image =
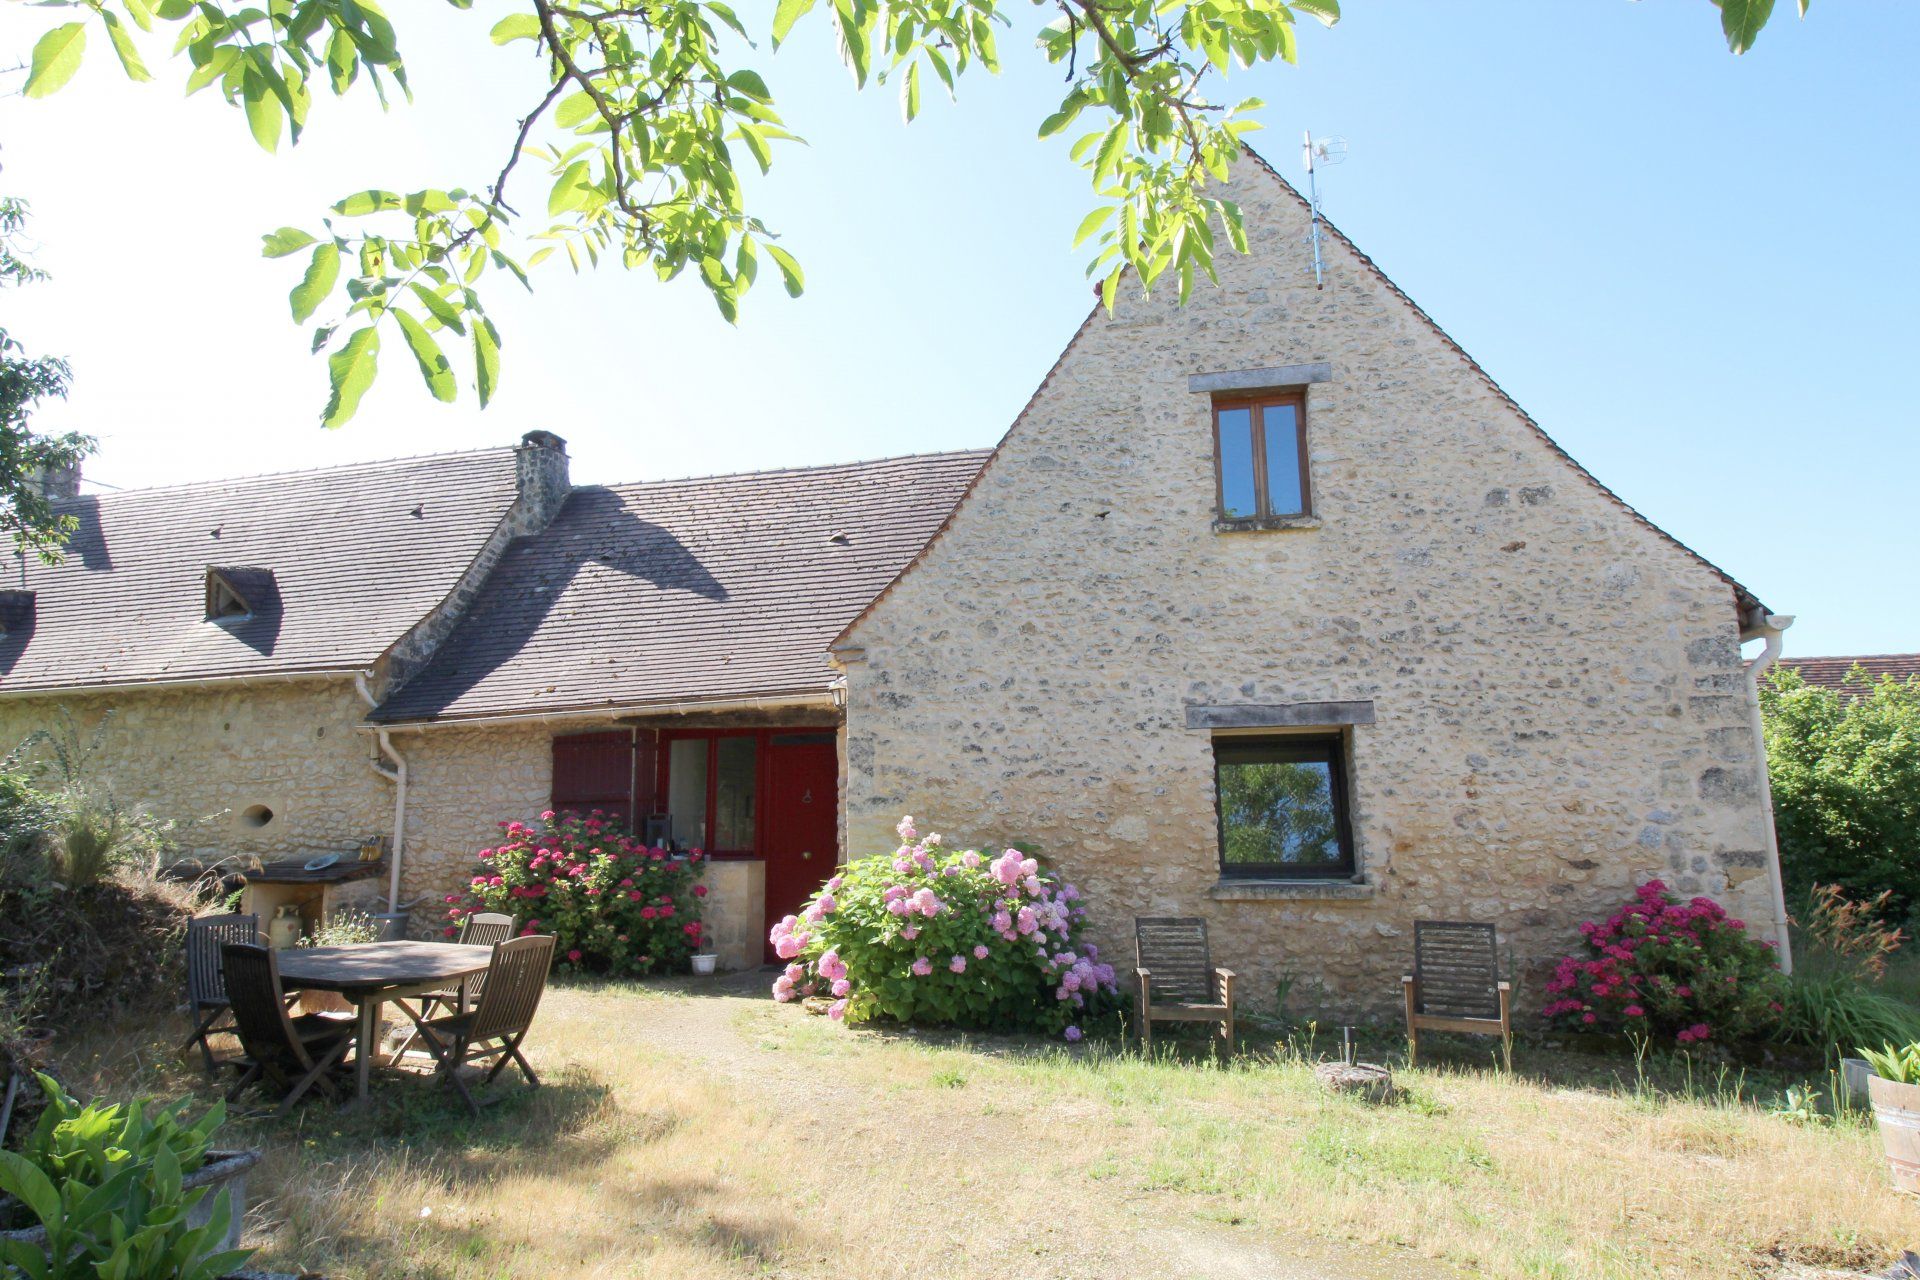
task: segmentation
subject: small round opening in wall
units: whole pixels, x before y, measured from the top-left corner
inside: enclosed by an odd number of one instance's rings
[[[253,805],[244,810],[239,817],[242,825],[256,829],[263,828],[271,823],[275,816],[274,812],[270,807],[263,805]]]

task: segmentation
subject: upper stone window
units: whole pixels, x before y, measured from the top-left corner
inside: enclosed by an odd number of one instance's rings
[[[1296,523],[1312,514],[1305,431],[1306,403],[1303,389],[1232,398],[1220,397],[1213,401],[1218,517],[1223,526],[1259,528],[1266,525]]]
[[[274,598],[274,578],[272,569],[232,567],[209,567],[206,574],[205,587],[205,616],[207,620],[221,622],[248,618]]]

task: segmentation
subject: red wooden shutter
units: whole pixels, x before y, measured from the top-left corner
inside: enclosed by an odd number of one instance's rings
[[[598,808],[618,817],[631,828],[633,817],[633,776],[634,755],[631,730],[619,730],[557,736],[553,739],[551,807],[556,811],[587,812]]]
[[[644,834],[642,823],[647,816],[665,810],[658,796],[658,731],[643,728],[635,734],[633,768],[633,805],[635,834]]]

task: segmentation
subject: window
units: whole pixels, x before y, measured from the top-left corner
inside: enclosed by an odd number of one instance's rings
[[[617,816],[624,825],[632,823],[636,756],[633,731],[623,729],[556,736],[552,741],[552,777],[550,805],[556,812],[589,813],[597,809]]]
[[[756,827],[760,734],[684,730],[685,736],[673,736],[666,742],[666,805],[673,845],[683,849],[698,848],[712,854],[752,854],[757,848]]]
[[[1305,400],[1303,392],[1269,393],[1254,399],[1216,400],[1213,407],[1216,447],[1219,516],[1222,521],[1247,522],[1306,515],[1311,510],[1305,438]]]
[[[206,569],[204,595],[206,619],[218,622],[241,621],[260,615],[277,614],[279,601],[276,579],[272,570],[264,568],[219,566]]]
[[[1216,739],[1215,747],[1217,804],[1222,877],[1297,879],[1353,878],[1356,870],[1347,805],[1342,740],[1336,736]]]

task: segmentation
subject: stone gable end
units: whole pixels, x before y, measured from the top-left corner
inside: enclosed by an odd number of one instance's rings
[[[1219,259],[1220,287],[1199,286],[1184,309],[1167,289],[1091,315],[942,532],[841,640],[846,672],[846,828],[851,856],[892,846],[891,825],[906,811],[958,841],[1024,841],[1049,855],[1090,893],[1103,945],[1124,950],[1132,914],[1206,914],[1219,958],[1267,991],[1282,972],[1324,987],[1335,1005],[1381,1009],[1395,1002],[1415,918],[1492,920],[1523,968],[1576,943],[1575,924],[1610,909],[1639,880],[1656,874],[1770,927],[1764,832],[1733,583],[1621,505],[1561,452],[1354,249],[1331,238],[1325,287],[1316,290],[1307,262],[1305,203],[1251,157],[1238,165],[1229,194],[1243,209],[1253,252]],[[1369,703],[1372,722],[1344,724],[1361,884],[1253,897],[1219,881],[1211,729],[1190,708],[1295,705]],[[1314,521],[1304,528],[1217,533],[1210,396],[1189,390],[1193,375],[1324,364],[1328,371],[1305,388]]]

